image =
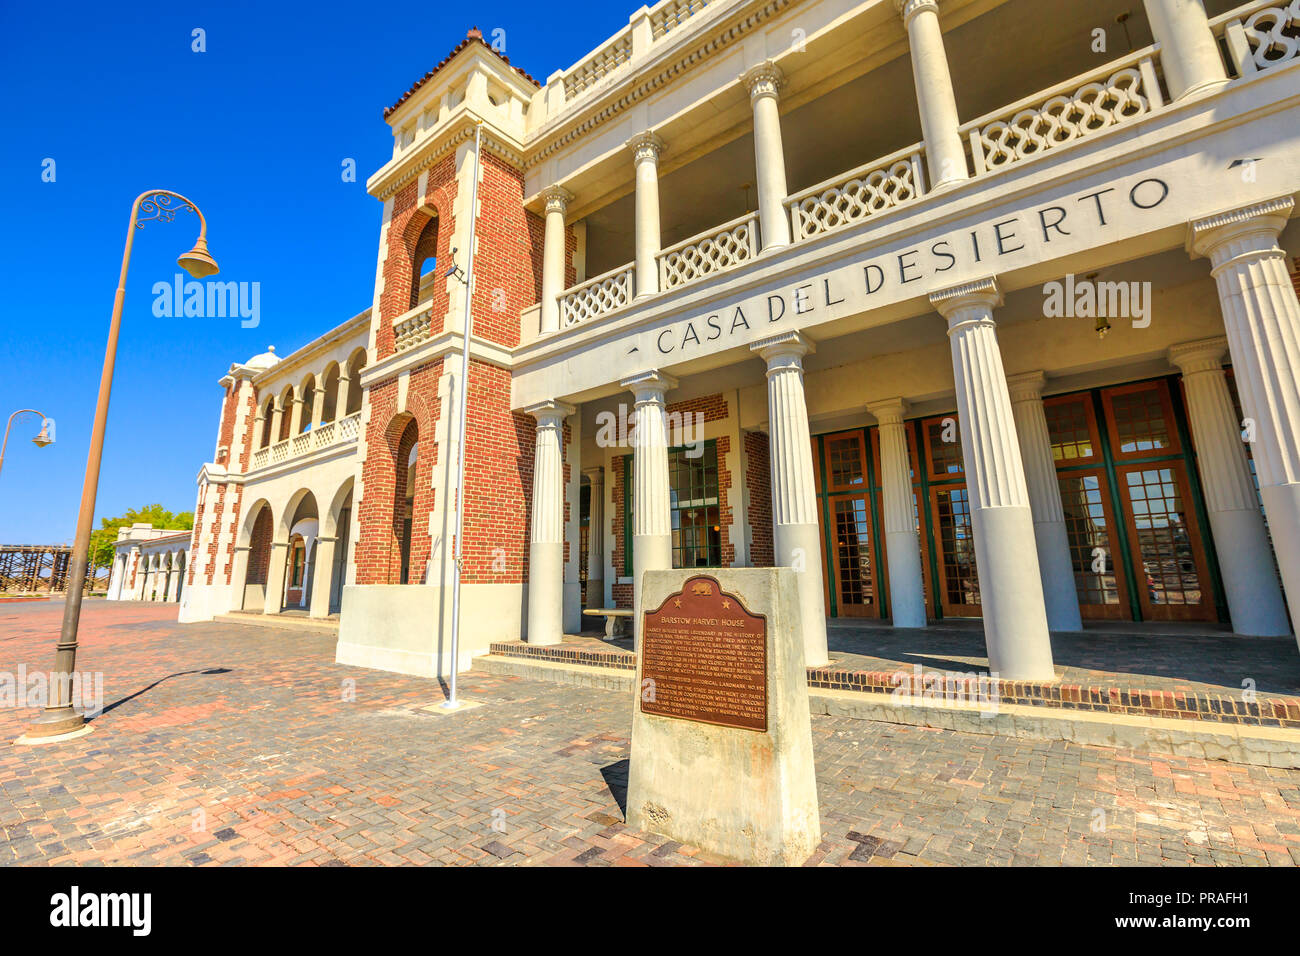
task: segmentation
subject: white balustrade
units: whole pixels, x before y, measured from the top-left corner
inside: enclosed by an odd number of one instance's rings
[[[326,447],[334,442],[337,426],[335,422],[326,422],[320,424],[310,432],[313,440],[312,444],[314,448],[319,448]]]
[[[923,148],[915,144],[890,156],[804,190],[786,199],[785,203],[791,217],[794,241],[798,241],[872,216],[920,197],[926,192],[922,162]]]
[[[431,322],[432,302],[422,304],[393,320],[394,350],[399,352],[412,347],[428,339],[431,334]]]
[[[1154,60],[1157,47],[1150,47],[1075,78],[963,126],[961,131],[970,137],[976,177],[1157,111],[1164,105]]]
[[[632,300],[634,293],[633,265],[629,264],[593,278],[562,293],[560,299],[561,325],[567,327],[607,313],[627,305]]]
[[[687,20],[707,7],[712,0],[665,0],[652,9],[650,15],[653,39],[658,40],[670,32],[682,26]]]
[[[339,432],[338,439],[341,443],[357,439],[359,432],[360,413],[358,412],[339,420]]]
[[[294,457],[304,453],[312,447],[312,436],[310,432],[305,432],[292,437],[290,441],[290,455]]]
[[[571,100],[586,90],[594,86],[616,70],[630,61],[632,53],[632,36],[630,28],[625,28],[611,42],[601,48],[567,72],[563,78],[566,100]]]
[[[288,439],[254,451],[250,471],[255,471],[273,465],[278,465],[311,452],[356,441],[360,431],[360,413],[358,412],[343,418],[321,424],[316,428]]]
[[[254,450],[252,458],[252,469],[255,470],[265,466],[270,462],[271,450],[269,446]]]
[[[1300,57],[1300,0],[1293,0],[1289,3],[1278,3],[1274,0],[1265,0],[1240,7],[1210,22],[1215,34],[1224,36],[1233,66],[1239,77],[1247,77],[1292,61]]]
[[[665,291],[717,273],[753,259],[758,253],[758,212],[751,212],[706,233],[693,237],[661,251],[656,257],[660,291]]]

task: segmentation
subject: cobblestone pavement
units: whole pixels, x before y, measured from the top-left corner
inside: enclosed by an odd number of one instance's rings
[[[443,698],[437,682],[334,665],[332,636],[226,624],[177,625],[172,607],[92,601],[84,608],[79,669],[104,674],[104,712],[82,740],[44,747],[11,746],[36,710],[0,706],[0,863],[229,865],[236,864],[484,864],[691,865],[723,862],[701,851],[623,826],[620,806],[626,783],[631,704],[615,693],[471,673],[461,680],[462,694],[485,705],[447,717],[423,711]],[[813,718],[824,841],[812,862],[824,864],[1291,864],[1300,860],[1300,773],[1047,742],[980,736],[842,718]],[[0,605],[0,674],[50,667],[61,604]]]

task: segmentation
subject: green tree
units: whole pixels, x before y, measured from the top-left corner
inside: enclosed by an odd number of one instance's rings
[[[101,527],[91,533],[90,551],[91,561],[100,568],[111,564],[114,556],[114,545],[121,527],[139,523],[148,523],[159,529],[189,530],[193,528],[194,516],[192,512],[173,513],[156,503],[137,509],[129,509],[124,515],[114,518],[101,518]]]

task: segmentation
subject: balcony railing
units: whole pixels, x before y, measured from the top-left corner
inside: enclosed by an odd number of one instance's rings
[[[1240,78],[1263,72],[1300,57],[1300,0],[1284,4],[1266,0],[1266,2],[1250,4],[1236,9],[1211,21],[1211,27],[1216,35],[1223,36],[1235,71]]]
[[[968,144],[976,178],[1139,120],[1167,107],[1160,63],[1162,51],[1158,43],[1033,94],[959,127]],[[783,202],[796,243],[888,212],[925,196],[929,191],[923,144],[916,144],[789,196]],[[1255,0],[1210,21],[1213,32],[1220,37],[1238,77],[1246,77],[1300,60],[1300,1]],[[758,214],[752,213],[662,250],[656,257],[660,293],[684,286],[757,259],[761,252]],[[630,304],[635,294],[634,269],[630,263],[562,292],[559,298],[561,330],[610,313]],[[708,5],[706,0],[665,0],[650,10],[656,40]]]
[[[1164,102],[1153,59],[1156,47],[1150,47],[1036,94],[960,127],[969,138],[976,177],[1138,118],[1161,108]]]
[[[587,89],[597,84],[607,76],[630,61],[632,54],[632,37],[630,27],[626,27],[610,43],[598,50],[591,56],[568,71],[563,78],[566,99],[572,99]]]
[[[812,187],[788,198],[785,204],[791,216],[794,241],[798,241],[864,219],[924,195],[926,191],[922,166],[923,147],[918,144],[904,149],[893,155]]]
[[[630,303],[634,294],[633,266],[629,264],[595,277],[563,293],[560,298],[560,318],[562,327],[573,325],[618,309]]]
[[[759,252],[758,231],[758,212],[751,212],[708,232],[688,239],[660,252],[656,257],[660,291],[665,291],[726,270],[754,258]]]
[[[254,451],[250,470],[254,471],[272,465],[279,464],[312,451],[355,441],[359,434],[360,413],[358,412],[344,418],[322,424],[311,430]]]
[[[412,347],[428,339],[431,334],[431,324],[432,302],[427,302],[399,316],[393,321],[394,349],[399,352]]]

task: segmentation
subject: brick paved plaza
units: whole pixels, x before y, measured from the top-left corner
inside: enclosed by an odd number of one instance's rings
[[[79,669],[104,672],[104,710],[87,738],[45,747],[11,746],[35,711],[0,708],[0,858],[5,864],[489,864],[686,865],[726,861],[624,826],[621,807],[629,754],[630,703],[612,692],[472,673],[462,679],[462,694],[485,705],[447,717],[423,712],[444,698],[436,682],[334,665],[332,635],[227,624],[176,625],[175,607],[95,601],[84,608]],[[1300,772],[1125,752],[1062,743],[980,736],[859,720],[813,717],[824,841],[813,864],[1292,864],[1300,860]],[[62,605],[0,604],[0,672],[49,668]]]

